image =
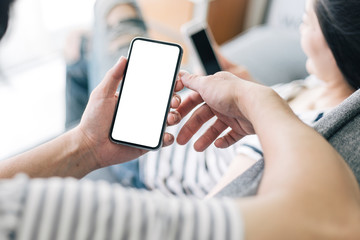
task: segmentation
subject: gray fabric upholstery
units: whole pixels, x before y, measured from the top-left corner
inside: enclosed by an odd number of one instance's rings
[[[252,196],[256,194],[260,183],[262,178],[264,166],[264,162],[265,161],[261,160],[257,162],[250,168],[240,176],[233,181],[221,191],[215,196],[217,197],[241,197]]]
[[[300,43],[300,37],[298,31],[290,31],[284,28],[280,28],[265,26],[261,26],[252,29],[230,41],[221,47],[221,53],[228,59],[238,65],[244,65],[256,80],[268,86],[280,83],[284,83],[299,79],[303,79],[308,75],[305,68],[306,57],[301,48]]]
[[[230,60],[238,65],[245,65],[256,80],[269,86],[279,83],[284,83],[299,79],[304,79],[307,75],[305,67],[306,58],[301,48],[299,28],[304,10],[306,0],[271,0],[267,12],[267,16],[265,20],[264,25],[252,28],[240,35],[232,39],[221,47],[222,54]]]
[[[323,135],[342,156],[348,164],[355,175],[360,186],[360,147],[359,149],[360,141],[360,89],[351,96],[341,104],[318,121],[314,127],[319,133]],[[228,196],[231,197],[238,197],[255,195],[259,186],[264,169],[264,161],[261,160],[232,182],[216,195],[216,197]]]
[[[360,90],[359,90],[328,114],[315,125],[315,130],[322,134],[342,156],[348,164],[354,173],[360,186],[360,183],[360,110]]]

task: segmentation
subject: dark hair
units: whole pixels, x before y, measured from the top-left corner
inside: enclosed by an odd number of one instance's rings
[[[9,13],[11,4],[15,1],[13,0],[0,0],[0,39],[5,35],[8,25],[9,17]]]
[[[360,88],[360,0],[315,0],[315,4],[314,8],[323,34],[333,54],[338,66],[347,82],[356,90]]]

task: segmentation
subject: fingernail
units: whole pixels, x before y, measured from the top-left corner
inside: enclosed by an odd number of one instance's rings
[[[175,124],[178,118],[177,114],[173,113],[175,112],[170,112],[168,117],[168,121],[171,122],[171,117],[173,120]],[[173,124],[172,122],[171,124]]]
[[[175,114],[173,114],[173,121],[176,122],[178,118],[179,117]]]
[[[121,61],[127,58],[123,57],[125,56],[121,56],[118,60],[116,64],[116,65],[120,64]]]
[[[176,105],[176,104],[180,103],[180,100],[178,96],[174,96],[172,100],[172,105]]]
[[[181,145],[185,145],[185,142],[184,137],[180,136],[178,136],[177,139],[176,138],[178,144]]]
[[[183,79],[190,75],[190,73],[184,70],[181,70],[179,73],[180,80],[181,79]]]

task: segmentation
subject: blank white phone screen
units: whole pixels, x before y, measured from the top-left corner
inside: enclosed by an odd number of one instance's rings
[[[112,133],[112,139],[119,141],[139,145],[156,149],[161,141],[161,135],[167,109],[174,79],[176,74],[177,66],[181,52],[180,48],[176,46],[141,40],[134,40],[121,93]]]

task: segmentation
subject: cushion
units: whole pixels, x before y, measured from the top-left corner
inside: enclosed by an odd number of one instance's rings
[[[290,31],[284,28],[265,26],[260,26],[254,28],[224,44],[221,48],[222,54],[231,61],[239,65],[243,65],[248,68],[248,69],[251,74],[257,81],[269,86],[279,83],[285,83],[293,80],[305,78],[308,75],[305,68],[306,57],[301,48],[300,43],[300,35],[298,31]]]

